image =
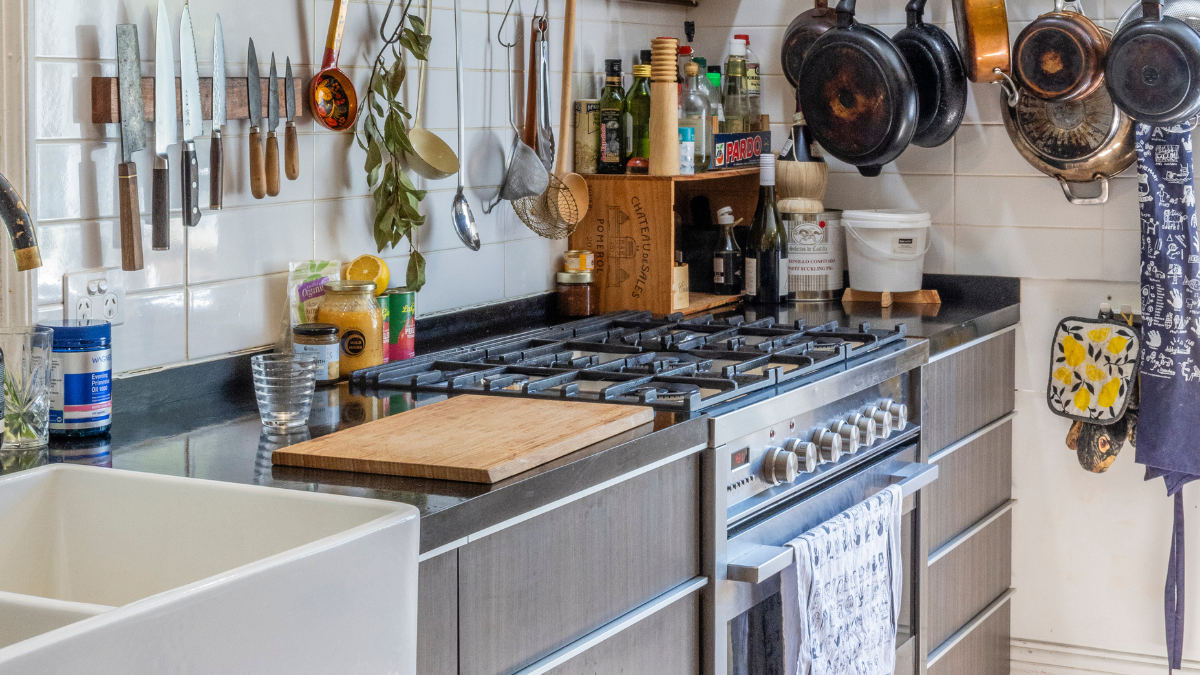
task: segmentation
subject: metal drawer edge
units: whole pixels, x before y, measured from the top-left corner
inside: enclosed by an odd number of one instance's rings
[[[981,611],[966,624],[948,638],[940,645],[929,653],[927,666],[933,666],[936,662],[975,630],[980,625],[990,618],[993,613],[1007,602],[1017,590],[1010,587],[995,600]]]
[[[950,444],[930,456],[928,460],[929,463],[936,463],[958,450],[985,435],[991,431],[1008,422],[1017,416],[1018,411],[1014,410],[994,421],[969,434],[961,439]]]
[[[1018,500],[1010,499],[1009,500],[934,551],[929,554],[927,565],[931,566],[956,548],[987,527],[1013,508]]]
[[[978,337],[932,356],[929,359],[929,363],[934,363],[960,352],[969,349],[995,337],[1002,335],[1008,332],[1016,330],[1020,323],[1019,322],[1012,325],[983,336]]]
[[[708,577],[698,576],[679,585],[632,610],[569,644],[516,672],[512,675],[541,675],[551,670],[619,633],[702,588],[708,583]]]

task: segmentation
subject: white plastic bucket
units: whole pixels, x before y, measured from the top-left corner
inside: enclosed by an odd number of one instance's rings
[[[842,215],[842,228],[845,232],[847,257],[851,289],[872,292],[908,292],[921,290],[924,258],[931,241],[931,220],[928,212],[903,209],[877,209],[873,210],[845,210]]]

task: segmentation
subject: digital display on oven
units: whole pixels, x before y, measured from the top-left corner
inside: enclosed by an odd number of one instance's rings
[[[749,446],[740,450],[733,452],[731,456],[731,470],[735,470],[749,463]]]

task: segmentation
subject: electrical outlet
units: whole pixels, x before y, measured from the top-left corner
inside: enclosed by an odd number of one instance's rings
[[[123,275],[119,267],[88,270],[66,274],[63,278],[64,304],[64,318],[83,320],[107,320],[113,325],[122,325],[125,320],[125,297]]]

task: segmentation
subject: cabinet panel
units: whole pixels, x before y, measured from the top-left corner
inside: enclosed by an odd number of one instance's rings
[[[419,566],[418,591],[418,673],[425,675],[455,675],[458,671],[458,552],[455,550],[421,562]]]
[[[460,672],[464,675],[487,675],[512,672],[552,652],[639,605],[699,574],[699,455],[692,455],[466,545],[459,552],[459,606]]]
[[[990,616],[928,668],[929,675],[1010,675],[1010,602],[1006,602]]]
[[[922,433],[924,450],[927,456],[1012,411],[1015,404],[1015,331],[1010,330],[971,347],[934,360],[923,367]]]
[[[935,550],[1008,501],[1011,496],[1012,474],[1012,421],[998,426],[935,462],[939,468],[939,478],[923,490],[923,504],[927,509],[927,524],[929,535],[929,550]]]
[[[931,650],[937,647],[1008,589],[1011,582],[1011,530],[1012,514],[1009,510],[932,564],[928,572],[930,610],[928,616],[930,632],[928,645]]]
[[[694,675],[700,671],[699,618],[699,593],[693,593],[558,667],[550,671],[547,675],[595,675],[601,673],[627,675]]]

